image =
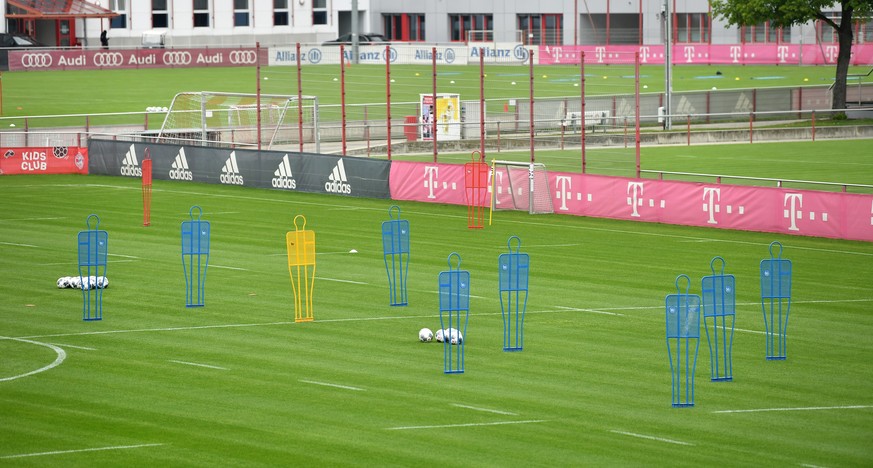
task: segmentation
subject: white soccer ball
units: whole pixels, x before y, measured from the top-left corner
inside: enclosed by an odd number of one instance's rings
[[[428,328],[422,328],[419,332],[419,340],[422,342],[429,342],[433,340],[434,336],[432,331]]]
[[[99,276],[98,278],[97,276],[97,287],[101,289],[108,287],[109,283],[107,277],[103,276]]]
[[[438,329],[435,335],[435,338],[437,342],[444,342],[444,330],[442,329]]]
[[[69,284],[68,277],[59,277],[57,281],[57,287],[62,289],[64,288],[68,288]]]
[[[460,344],[463,340],[463,337],[459,330],[455,328],[449,328],[447,329],[441,329],[437,330],[435,337],[437,342],[443,342],[447,341],[454,345]]]
[[[81,277],[77,276],[71,276],[73,277],[69,277],[69,282],[68,280],[69,287],[76,289],[81,289],[82,282],[81,281]]]

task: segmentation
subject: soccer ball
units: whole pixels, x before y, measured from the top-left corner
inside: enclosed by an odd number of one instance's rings
[[[435,338],[437,342],[444,342],[444,330],[442,329],[438,329],[435,335]]]
[[[439,329],[436,333],[436,342],[443,342],[447,341],[454,345],[460,344],[463,340],[463,336],[461,334],[458,329],[452,328],[446,329]]]
[[[72,276],[74,277],[69,277],[69,287],[76,289],[81,289],[82,285],[81,277],[77,276]]]
[[[64,288],[68,288],[69,286],[69,281],[68,277],[60,277],[57,281],[57,287],[62,289]]]
[[[419,340],[422,342],[429,342],[433,340],[434,336],[433,332],[428,328],[422,328],[419,332]]]
[[[101,289],[108,287],[109,284],[108,280],[109,279],[104,276],[101,276],[97,277],[97,287]]]

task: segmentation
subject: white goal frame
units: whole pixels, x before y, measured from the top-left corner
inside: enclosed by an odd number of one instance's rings
[[[492,160],[489,178],[489,188],[491,200],[490,205],[490,211],[507,210],[518,210],[519,203],[517,203],[519,192],[512,184],[512,178],[509,173],[509,168],[526,168],[528,173],[527,196],[527,205],[529,214],[543,214],[554,213],[554,209],[546,164],[535,162],[525,162],[498,160]],[[512,207],[501,207],[498,203],[497,173],[500,167],[506,168],[510,190],[509,196],[512,201]],[[545,193],[546,206],[536,203],[537,197],[544,191]],[[539,184],[536,175],[537,173],[542,174]]]

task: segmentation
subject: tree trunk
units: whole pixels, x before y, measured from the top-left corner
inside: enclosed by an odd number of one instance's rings
[[[847,85],[847,78],[851,57],[851,50],[853,41],[852,20],[853,8],[844,4],[842,10],[842,16],[838,31],[839,45],[835,79],[832,98],[832,109],[846,109]]]

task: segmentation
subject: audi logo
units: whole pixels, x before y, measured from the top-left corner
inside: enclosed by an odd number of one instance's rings
[[[256,63],[257,59],[257,53],[254,51],[234,50],[229,53],[229,59],[230,63],[238,65],[243,64],[252,64]]]
[[[186,51],[168,51],[163,53],[162,59],[165,65],[187,65],[191,63],[192,58],[190,53]]]
[[[94,54],[93,59],[94,65],[100,67],[117,67],[123,64],[124,60],[123,55],[119,52],[102,52]]]
[[[21,63],[23,67],[30,68],[43,68],[50,67],[53,62],[52,56],[47,53],[27,53],[22,55],[21,59]]]

